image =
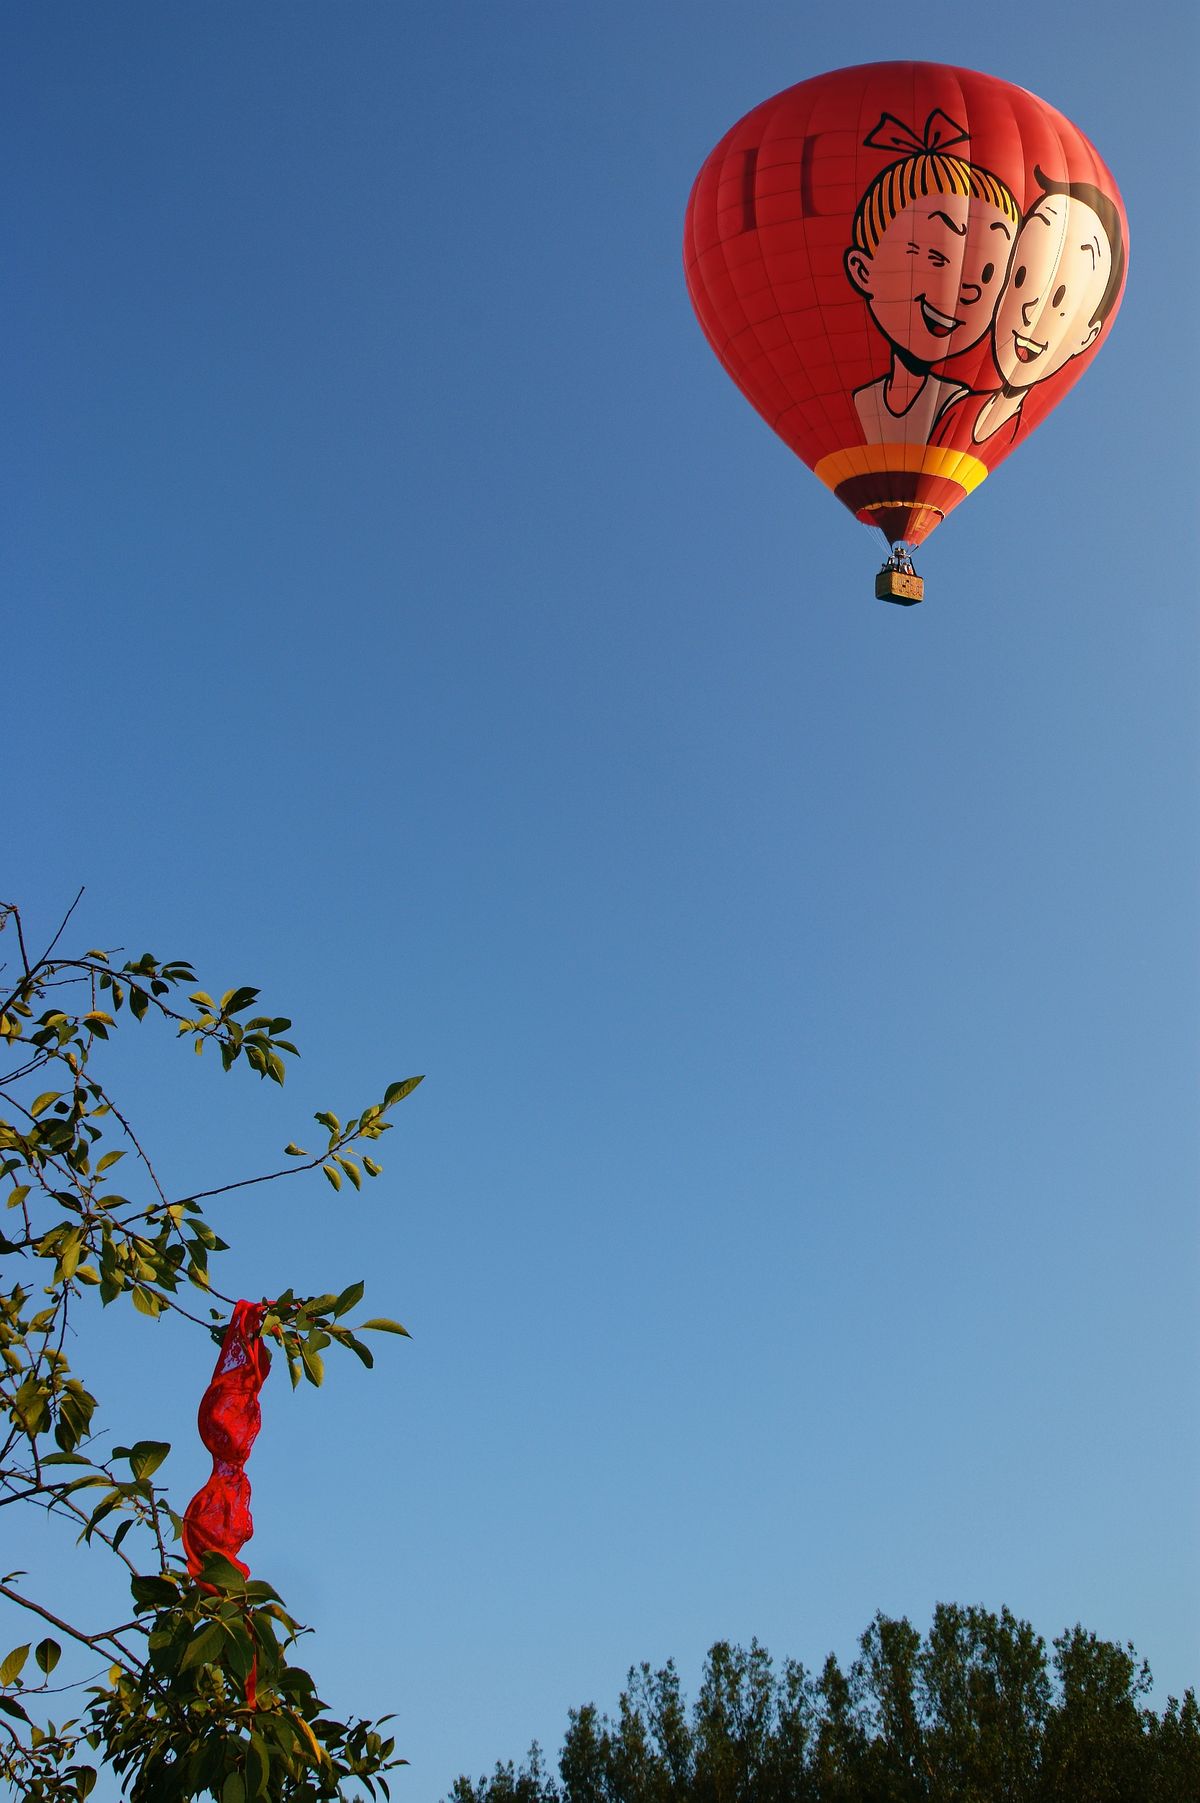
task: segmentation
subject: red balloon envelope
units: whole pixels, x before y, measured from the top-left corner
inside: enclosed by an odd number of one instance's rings
[[[918,545],[1044,417],[1081,375],[1111,329],[1124,287],[1129,238],[1124,208],[1111,173],[1083,134],[1057,111],[1025,90],[984,74],[942,65],[906,62],[851,67],[803,82],[762,103],[730,130],[705,161],[692,191],[685,225],[685,265],[690,296],[708,340],[733,379],[780,437],[863,523],[880,528],[889,544]]]

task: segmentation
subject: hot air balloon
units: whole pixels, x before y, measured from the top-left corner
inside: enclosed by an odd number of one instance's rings
[[[778,435],[861,522],[882,532],[890,554],[875,584],[879,597],[909,605],[923,597],[911,554],[1038,424],[1082,374],[1111,329],[1123,292],[1128,255],[1128,221],[1113,177],[1087,138],[1060,113],[1025,90],[985,74],[930,63],[892,62],[848,68],[801,82],[755,108],[727,132],[702,166],[688,203],[683,256],[689,293],[704,332],[729,374]]]

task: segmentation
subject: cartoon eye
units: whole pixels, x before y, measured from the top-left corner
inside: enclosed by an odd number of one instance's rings
[[[1013,281],[1014,288],[1020,288],[1023,284],[1025,280],[1027,271],[1026,266],[1021,265],[1014,274]]]
[[[948,262],[948,258],[938,251],[931,249],[929,253],[930,260],[936,268],[941,268],[946,266]]]
[[[991,281],[994,275],[994,264],[989,261],[984,267],[981,273],[981,282],[986,285]]]
[[[1051,298],[1051,303],[1052,307],[1057,308],[1061,305],[1066,292],[1065,285],[1061,283],[1056,289]]]

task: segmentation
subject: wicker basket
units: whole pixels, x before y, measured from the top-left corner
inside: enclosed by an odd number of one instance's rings
[[[922,602],[924,589],[923,579],[914,574],[895,569],[884,568],[875,577],[875,592],[876,598],[907,606]]]

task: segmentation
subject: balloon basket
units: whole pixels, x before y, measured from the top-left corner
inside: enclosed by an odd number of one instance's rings
[[[912,566],[911,559],[898,548],[875,577],[875,598],[906,606],[914,605],[923,601],[924,589],[923,580],[916,573]]]

